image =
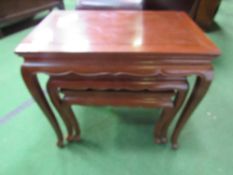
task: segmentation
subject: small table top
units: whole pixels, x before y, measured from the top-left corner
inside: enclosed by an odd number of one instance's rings
[[[130,53],[137,54],[142,53],[161,54],[192,55],[217,56],[220,52],[216,46],[210,41],[196,24],[184,12],[166,11],[59,11],[58,10],[50,13],[18,46],[16,49],[16,53],[23,56],[31,55],[35,56],[42,53],[58,53],[62,54],[77,53]]]

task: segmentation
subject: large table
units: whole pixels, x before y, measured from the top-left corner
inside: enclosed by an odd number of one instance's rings
[[[196,82],[174,130],[172,140],[176,143],[181,130],[192,113],[206,93],[213,78],[213,70],[211,62],[220,52],[216,46],[215,46],[185,13],[172,11],[168,12],[137,11],[53,11],[20,43],[16,49],[16,53],[25,58],[21,69],[24,81],[31,94],[53,126],[59,140],[58,145],[61,145],[62,135],[60,128],[42,89],[38,81],[38,73],[45,73],[51,76],[75,74],[80,75],[86,74],[91,75],[122,75],[144,77],[157,77],[182,78],[194,75],[197,77]]]

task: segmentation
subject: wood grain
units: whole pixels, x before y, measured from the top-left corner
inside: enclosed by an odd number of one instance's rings
[[[179,134],[194,110],[200,102],[206,93],[213,78],[212,60],[221,53],[212,41],[208,39],[205,35],[185,13],[179,12],[157,12],[153,11],[143,12],[111,11],[113,12],[101,11],[86,11],[78,12],[54,11],[26,37],[19,45],[16,50],[16,53],[24,57],[24,62],[22,66],[22,74],[28,89],[42,109],[56,131],[59,143],[63,142],[59,127],[56,123],[54,115],[39,85],[37,78],[38,73],[44,73],[50,76],[69,76],[69,75],[94,77],[111,76],[115,79],[119,76],[123,77],[131,82],[132,77],[136,77],[142,80],[146,77],[152,78],[165,77],[168,79],[178,80],[195,75],[197,78],[197,82],[186,105],[185,106],[174,131],[172,141],[173,147],[177,147]],[[123,85],[115,84],[120,89],[128,88],[135,91],[140,90],[146,87],[152,89],[156,87],[149,84],[143,86],[138,84],[133,90],[132,87],[136,84]],[[96,82],[95,87],[106,88]],[[104,84],[110,88],[111,83]],[[169,118],[163,117],[165,121],[169,121]],[[169,111],[165,116],[173,112]],[[166,131],[166,127],[162,130]],[[166,132],[161,132],[165,135]]]

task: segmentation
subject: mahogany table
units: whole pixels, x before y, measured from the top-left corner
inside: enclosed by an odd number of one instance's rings
[[[16,49],[16,53],[25,58],[21,69],[23,78],[31,94],[53,126],[58,138],[58,145],[62,145],[63,136],[56,119],[47,101],[38,81],[37,73],[45,73],[49,75],[67,75],[71,74],[95,76],[104,74],[113,76],[124,75],[142,77],[151,77],[162,76],[172,78],[187,77],[194,74],[197,77],[195,85],[176,126],[171,140],[176,148],[177,139],[181,130],[193,111],[199,103],[206,93],[213,77],[213,71],[211,61],[221,53],[218,49],[193,22],[185,13],[172,11],[168,12],[149,11],[145,12],[139,11],[53,11],[20,43]]]
[[[162,77],[139,77],[105,76],[77,76],[73,75],[65,76],[51,76],[48,81],[47,86],[47,91],[53,104],[57,110],[66,125],[68,135],[67,138],[68,141],[79,141],[81,132],[78,123],[72,110],[71,105],[75,104],[82,105],[87,105],[104,106],[108,105],[117,106],[139,107],[152,108],[162,108],[161,118],[156,123],[154,130],[154,136],[155,142],[159,144],[167,142],[167,129],[179,110],[185,99],[188,91],[188,83],[186,79],[175,80]]]

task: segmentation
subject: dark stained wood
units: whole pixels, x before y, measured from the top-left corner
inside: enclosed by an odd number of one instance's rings
[[[131,1],[127,0],[78,0],[76,5],[76,9],[79,10],[142,10],[143,8],[143,0],[135,0]]]
[[[199,83],[193,91],[194,95],[189,98],[175,130],[173,140],[173,145],[177,145],[177,139],[181,130],[193,111],[199,103],[207,90],[209,82],[211,82],[213,73],[211,61],[221,53],[218,49],[184,12],[160,12],[112,11],[73,11],[69,12],[59,11],[55,11],[50,14],[33,32],[20,43],[15,52],[24,57],[23,76],[29,90],[34,95],[37,102],[42,108],[46,115],[53,124],[53,115],[47,103],[40,87],[37,83],[33,84],[35,77],[38,73],[45,73],[51,76],[64,76],[72,74],[98,77],[103,75],[117,77],[115,76],[136,77],[166,77],[177,80],[192,75],[196,75]],[[170,121],[167,117],[163,121]]]
[[[62,0],[23,0],[19,1],[11,0],[1,0],[0,3],[0,31],[1,29],[1,28],[23,19],[27,18],[32,17],[37,13],[45,10],[49,10],[55,7],[57,7],[61,9],[64,9],[64,4]],[[0,36],[1,38],[1,34]]]
[[[211,26],[213,24],[214,18],[217,12],[221,2],[221,0],[144,0],[144,9],[147,10],[175,10],[184,11],[188,13],[197,24],[201,27],[206,30],[208,30]]]
[[[196,0],[144,0],[144,9],[155,10],[180,10],[184,11],[188,13],[190,12]]]
[[[205,29],[209,29],[212,25],[214,20],[214,18],[219,8],[221,1],[222,0],[199,0],[199,5],[196,11],[196,13],[194,19],[201,27]]]

